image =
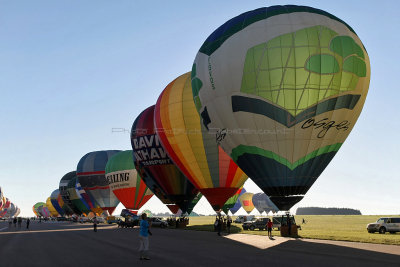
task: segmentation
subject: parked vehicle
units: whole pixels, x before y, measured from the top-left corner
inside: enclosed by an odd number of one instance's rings
[[[256,218],[251,221],[248,221],[244,222],[242,226],[244,230],[255,230],[256,228],[260,230],[266,230],[266,225],[268,221],[268,218]]]
[[[118,223],[119,219],[117,216],[108,216],[106,219],[106,221],[108,224],[117,223]]]
[[[386,217],[382,218],[379,218],[376,223],[371,223],[367,225],[367,230],[369,233],[373,233],[378,232],[381,234],[385,234],[387,232],[393,234],[397,232],[400,232],[400,217]]]
[[[275,229],[280,230],[281,226],[287,224],[287,217],[286,215],[282,215],[280,216],[276,216],[272,217],[273,227]],[[293,215],[290,216],[291,224],[294,225],[296,224],[295,219]],[[299,225],[298,228],[300,228]]]
[[[167,228],[168,227],[168,223],[160,218],[154,217],[152,218],[150,218],[151,223],[152,227],[154,227]]]
[[[123,209],[121,212],[121,217],[118,221],[118,227],[124,228],[138,226],[139,224],[139,216],[133,213],[127,209]]]
[[[255,216],[253,215],[241,215],[237,217],[234,221],[234,223],[244,223],[244,222],[253,220]]]

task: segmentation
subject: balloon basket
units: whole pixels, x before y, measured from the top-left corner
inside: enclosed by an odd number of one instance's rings
[[[285,225],[282,225],[280,229],[280,233],[282,237],[298,237],[298,229],[297,225],[291,225],[291,230],[289,235],[289,227]]]

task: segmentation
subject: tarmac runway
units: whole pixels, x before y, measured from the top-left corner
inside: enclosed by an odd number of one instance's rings
[[[115,226],[105,225],[100,225],[97,233],[93,231],[92,225],[66,222],[32,222],[29,230],[24,229],[25,221],[20,228],[12,226],[9,230],[7,222],[0,222],[0,267],[17,266],[144,266],[184,266],[188,267],[203,266],[272,266],[276,267],[289,266],[400,266],[400,246],[312,240],[275,237],[273,241],[263,236],[236,234],[220,237],[212,232],[188,231],[172,229],[166,229],[152,228],[153,235],[150,239],[150,249],[149,254],[152,260],[139,260],[138,247],[138,237],[139,229],[119,229]]]

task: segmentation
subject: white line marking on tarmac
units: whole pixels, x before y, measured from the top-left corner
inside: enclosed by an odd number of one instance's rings
[[[1,228],[0,231],[2,231],[8,228],[9,227],[3,227],[5,228]]]

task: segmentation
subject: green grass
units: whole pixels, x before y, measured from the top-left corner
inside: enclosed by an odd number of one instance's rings
[[[400,233],[392,234],[379,234],[377,233],[371,234],[367,232],[366,227],[368,223],[374,222],[381,217],[392,217],[394,216],[358,215],[306,215],[302,216],[295,216],[297,224],[300,224],[301,230],[298,231],[299,237],[304,238],[317,239],[334,240],[360,242],[383,244],[400,245]],[[186,229],[190,230],[207,231],[214,231],[214,226],[213,225],[215,218],[214,216],[202,216],[200,217],[190,217],[190,223]],[[233,223],[231,229],[231,233],[241,233],[261,235],[267,235],[266,231],[262,231],[256,230],[252,231],[248,230],[243,230],[241,224],[237,224]],[[275,230],[271,233],[275,236],[280,236],[280,232]],[[303,218],[308,222],[305,224],[301,224]]]

